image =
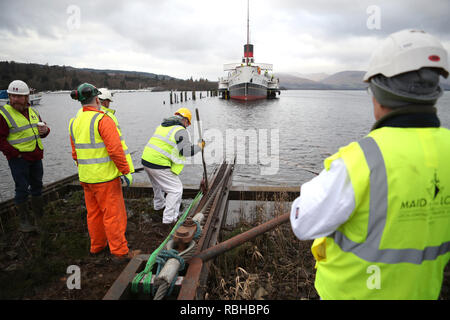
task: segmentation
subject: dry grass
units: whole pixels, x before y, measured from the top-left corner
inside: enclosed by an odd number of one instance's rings
[[[289,222],[260,236],[218,257],[211,266],[210,279],[208,285],[209,289],[206,298],[211,299],[229,300],[270,299],[318,299],[314,286],[314,260],[310,251],[311,241],[299,241],[292,232]],[[284,200],[288,197],[281,192],[275,199],[273,212],[267,212],[266,206],[262,205],[257,206],[253,223],[249,223],[242,221],[237,228],[224,236],[225,240],[243,232],[272,218],[290,211],[290,204]],[[266,200],[259,198],[260,202]]]

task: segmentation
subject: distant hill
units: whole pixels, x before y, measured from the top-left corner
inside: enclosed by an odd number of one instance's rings
[[[330,76],[330,74],[322,73],[310,73],[306,74],[300,73],[293,73],[295,76],[311,80],[319,82],[320,81]]]
[[[319,74],[312,74],[310,75],[306,74],[301,78],[299,73],[277,73],[274,75],[280,79],[280,86],[282,89],[293,90],[356,90],[365,89],[366,85],[362,81],[364,73],[363,71],[344,71],[329,75],[323,73]],[[312,80],[312,78],[320,79],[322,80]],[[309,79],[305,77],[311,76]]]
[[[450,76],[446,79],[445,79],[442,77],[441,76],[440,81],[441,87],[445,90],[450,90]]]
[[[343,71],[334,74],[320,81],[320,83],[330,86],[335,89],[364,89],[368,86],[363,82],[363,78],[366,71]]]
[[[217,90],[218,83],[204,79],[193,80],[192,78],[185,80],[178,79],[170,76],[146,72],[117,70],[108,69],[104,70],[88,68],[76,68],[69,66],[53,66],[29,63],[20,63],[12,61],[0,61],[0,89],[6,89],[12,80],[19,79],[26,81],[29,86],[40,91],[72,90],[85,81],[100,87],[106,87],[112,89],[121,89],[125,90],[151,88],[155,91],[177,90],[182,91],[202,91]],[[362,82],[364,71],[343,71],[330,75],[319,73],[302,74],[298,73],[275,73],[275,77],[280,78],[280,88],[290,90],[360,90],[365,89],[367,85]],[[450,90],[450,76],[448,80],[441,78],[441,85],[444,90]]]
[[[275,77],[279,78],[280,84],[281,89],[291,90],[302,89],[308,90],[319,89],[327,89],[327,86],[319,82],[304,78],[296,76],[292,74],[282,73],[275,73]]]
[[[175,90],[184,91],[208,91],[217,89],[218,83],[210,81],[206,79],[193,80],[192,77],[187,80],[178,79],[170,76],[144,72],[116,70],[102,70],[87,68],[76,68],[69,66],[55,66],[27,63],[20,63],[12,61],[0,61],[0,89],[6,89],[11,81],[17,79],[22,79],[31,87],[41,91],[73,90],[80,84],[86,82],[91,83],[99,87],[104,87],[112,89],[121,89],[125,90],[151,88],[155,91]]]
[[[107,74],[112,76],[117,75],[135,75],[152,78],[157,78],[161,80],[181,80],[167,75],[163,75],[145,72],[133,71],[116,70],[106,69],[100,69],[84,68],[80,68],[66,67],[69,69],[76,69],[90,72],[103,73],[107,73]]]
[[[280,88],[288,90],[313,90],[317,89],[328,90],[364,90],[367,86],[367,84],[363,82],[363,77],[366,71],[343,71],[325,77],[320,80],[316,81],[308,77],[308,74],[304,74],[304,77],[300,77],[298,73],[277,73],[274,75],[280,79]],[[441,87],[445,90],[450,90],[450,76],[447,80],[441,77]],[[320,77],[326,74],[313,74],[311,75]]]

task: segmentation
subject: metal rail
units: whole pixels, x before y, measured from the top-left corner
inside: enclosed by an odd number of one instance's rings
[[[233,165],[228,165],[225,170],[223,177],[218,185],[219,187],[212,203],[211,208],[206,208],[209,210],[208,214],[208,218],[203,229],[204,231],[202,236],[199,241],[196,254],[198,254],[204,250],[216,245],[219,235],[221,227],[226,215],[228,207],[228,196],[232,181],[231,177],[234,166],[234,162]],[[186,291],[196,299],[202,299],[204,294],[204,288],[206,284],[209,272],[209,263],[202,264],[198,269],[197,266],[189,264],[186,275],[182,283],[181,288],[182,291]],[[196,281],[192,282],[190,277],[196,278]]]
[[[192,216],[199,212],[203,212],[204,216],[202,227],[202,234],[197,245],[201,250],[197,250],[195,254],[199,253],[200,251],[216,244],[219,234],[221,225],[225,218],[228,193],[232,180],[231,178],[234,167],[234,163],[230,164],[223,162],[215,171],[207,192],[195,207],[190,211],[189,216]],[[136,296],[132,297],[130,287],[135,275],[140,272],[147,261],[150,255],[139,255],[130,261],[130,262],[105,295],[103,300],[116,300],[130,298],[136,298]],[[200,270],[198,277],[202,279],[202,283],[206,283],[208,272],[205,270]]]
[[[205,263],[221,254],[234,248],[256,237],[289,221],[289,213],[287,213],[249,230],[245,232],[201,252],[192,258],[189,262],[189,268],[184,278],[180,292],[178,296],[178,300],[192,300],[197,298],[198,294],[197,291],[200,284],[201,286],[201,279],[202,271],[205,267]]]

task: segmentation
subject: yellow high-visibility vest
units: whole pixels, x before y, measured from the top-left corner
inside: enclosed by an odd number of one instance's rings
[[[39,113],[34,108],[30,107],[28,108],[29,114],[29,119],[25,118],[25,116],[10,105],[7,104],[0,107],[0,113],[5,119],[9,128],[9,133],[7,140],[12,146],[21,152],[30,152],[36,149],[36,144],[43,151],[43,145],[38,131],[37,124],[39,121]]]
[[[128,164],[130,168],[130,173],[134,173],[136,171],[135,170],[131,156],[131,155],[128,151],[128,146],[127,146],[124,138],[123,138],[119,123],[117,118],[115,115],[115,110],[107,108],[108,107],[101,106],[101,110],[105,112],[108,116],[112,118],[115,123],[118,130],[122,145],[126,155],[126,159]]]
[[[170,167],[172,172],[178,176],[184,168],[185,157],[180,155],[175,138],[175,134],[179,131],[185,129],[183,126],[177,125],[166,127],[160,125],[155,131],[153,135],[148,142],[143,152],[142,159],[153,164]]]
[[[77,117],[70,120],[69,127],[69,132],[74,143],[77,155],[79,178],[81,182],[90,183],[98,183],[110,181],[123,174],[118,169],[115,164],[109,156],[105,144],[99,133],[98,128],[99,122],[106,114],[93,111],[79,112]]]
[[[313,249],[318,259],[315,286],[322,299],[438,299],[443,280],[443,271],[450,258],[450,130],[443,128],[402,128],[384,127],[373,131],[364,139],[342,148],[335,154],[325,160],[325,169],[328,170],[335,159],[342,158],[345,163],[355,195],[355,208],[349,219],[325,239],[316,239]],[[325,253],[318,254],[318,246],[322,247],[326,246]]]
[[[105,112],[105,113],[109,113],[113,115],[115,115],[116,110],[106,107],[102,105],[101,108],[101,110]]]

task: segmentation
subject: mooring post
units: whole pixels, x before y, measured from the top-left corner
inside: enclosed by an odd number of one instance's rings
[[[171,90],[170,93],[170,104],[173,104],[173,99],[172,94],[173,94]]]
[[[195,91],[192,91],[192,100],[196,100],[196,95]]]

